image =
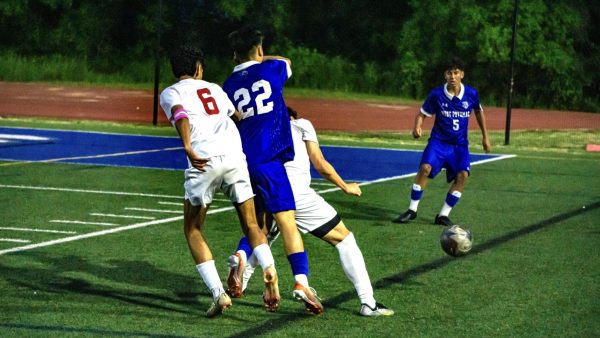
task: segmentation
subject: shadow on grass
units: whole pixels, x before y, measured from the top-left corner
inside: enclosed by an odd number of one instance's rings
[[[582,214],[600,208],[600,200],[585,207],[560,214],[542,221],[508,233],[502,236],[495,238],[473,247],[470,254],[478,254],[520,237],[553,225]],[[446,265],[456,259],[448,256],[415,267],[391,276],[385,277],[372,284],[375,289],[382,289],[396,284],[408,282],[412,278],[440,268]],[[262,336],[298,321],[312,317],[310,316],[299,316],[296,314],[266,321],[262,325],[253,327],[229,337],[243,337]],[[344,292],[323,302],[325,308],[335,308],[339,305],[356,297],[354,290],[352,291]],[[468,259],[468,255],[459,259]]]
[[[111,260],[106,261],[101,265],[96,265],[75,255],[61,256],[53,256],[31,252],[22,255],[42,264],[30,264],[24,267],[13,267],[0,264],[0,269],[3,273],[1,278],[16,286],[23,287],[36,291],[63,294],[72,293],[113,299],[125,303],[166,311],[181,313],[198,313],[198,302],[195,298],[201,294],[191,291],[198,283],[197,279],[159,269],[144,261]],[[130,286],[135,286],[166,290],[168,292],[149,292],[132,291]],[[208,307],[211,297],[207,292],[206,297],[206,307]],[[125,284],[122,288],[110,284],[112,282]],[[88,275],[92,277],[75,277],[71,274]],[[101,282],[108,279],[110,282]]]

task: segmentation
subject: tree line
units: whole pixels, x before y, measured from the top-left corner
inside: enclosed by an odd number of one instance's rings
[[[220,84],[232,69],[232,55],[227,43],[227,34],[245,24],[252,23],[266,33],[265,48],[268,53],[285,55],[292,58],[294,73],[289,85],[295,87],[368,93],[422,99],[432,87],[443,83],[441,66],[446,58],[456,55],[464,60],[467,68],[464,82],[478,89],[486,105],[505,105],[509,87],[509,58],[515,0],[379,0],[319,0],[5,0],[0,3],[0,53],[31,57],[50,55],[82,60],[97,73],[146,73],[144,77],[131,79],[147,79],[155,73],[152,65],[157,55],[162,66],[161,82],[167,84],[172,81],[167,60],[168,53],[178,44],[191,43],[203,47],[208,57],[207,78]],[[598,45],[600,5],[597,1],[573,0],[520,0],[518,4],[515,57],[513,106],[592,111],[599,111],[600,50]]]

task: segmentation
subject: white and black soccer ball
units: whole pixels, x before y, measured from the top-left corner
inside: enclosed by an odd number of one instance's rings
[[[471,250],[472,246],[473,238],[471,233],[468,229],[464,228],[459,225],[454,225],[444,229],[440,237],[440,243],[442,248],[448,255],[456,257],[465,255]]]

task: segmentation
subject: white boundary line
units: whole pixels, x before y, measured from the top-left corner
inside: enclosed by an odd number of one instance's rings
[[[57,230],[41,229],[21,228],[15,227],[0,227],[0,230],[21,231],[32,232],[55,233],[62,234],[75,234],[78,232],[72,231],[61,231]]]
[[[168,223],[183,220],[183,216],[181,215],[165,219],[156,220],[103,230],[59,239],[2,250],[0,250],[0,256],[8,253],[24,251],[42,247],[74,241],[81,239],[95,237],[118,232],[145,227],[152,225]],[[52,188],[44,187],[38,187],[11,185],[0,185],[0,188],[13,188],[62,191],[73,192],[84,192],[104,194],[126,195],[154,197],[181,198],[181,196],[170,196],[149,194],[118,192],[90,191],[79,189]],[[416,173],[409,174],[384,178],[372,181],[362,182],[359,185],[366,185],[415,176]],[[472,165],[474,165],[516,157],[516,155],[502,155],[495,158],[473,162]],[[232,206],[217,209],[209,210],[207,214],[222,212],[235,209]],[[333,188],[319,191],[320,194],[341,190],[338,188]]]
[[[13,252],[17,252],[64,243],[79,240],[81,239],[95,237],[118,232],[134,229],[145,227],[153,225],[166,223],[183,220],[183,215],[175,217],[134,224],[122,227],[113,228],[84,234],[80,235],[67,237],[55,240],[47,241],[19,247],[9,248],[11,249],[0,250],[0,256],[9,253]]]
[[[52,223],[71,224],[75,224],[92,225],[111,226],[113,226],[118,225],[113,223],[99,222],[91,222],[75,220],[51,220],[48,222]]]
[[[21,243],[29,243],[32,241],[20,239],[4,238],[0,238],[0,242],[4,242]]]
[[[73,192],[88,193],[99,194],[118,195],[131,196],[153,197],[164,198],[174,198],[183,200],[184,196],[162,195],[157,194],[135,193],[126,192],[110,191],[89,190],[81,189],[63,188],[51,187],[30,186],[18,185],[8,185],[0,184],[0,188],[28,189],[37,190],[47,190],[54,191]]]
[[[122,215],[111,214],[97,213],[96,213],[91,213],[88,215],[95,216],[105,217],[124,218],[139,219],[152,220],[156,219],[155,217],[145,216]]]

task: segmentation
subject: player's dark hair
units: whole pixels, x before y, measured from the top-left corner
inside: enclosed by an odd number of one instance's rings
[[[203,51],[199,48],[192,46],[188,45],[184,45],[176,48],[171,55],[170,59],[173,75],[178,78],[185,75],[189,76],[193,76],[195,74],[198,63],[204,67],[204,55]]]
[[[240,29],[229,33],[228,39],[231,49],[235,52],[238,57],[246,57],[252,49],[258,46],[262,45],[263,40],[264,36],[261,31],[251,26],[245,26]]]
[[[459,69],[460,70],[464,70],[464,62],[458,57],[454,56],[445,63],[444,67],[444,71]]]
[[[299,118],[298,117],[298,113],[294,109],[289,106],[287,106],[288,115],[294,118],[295,119]]]

